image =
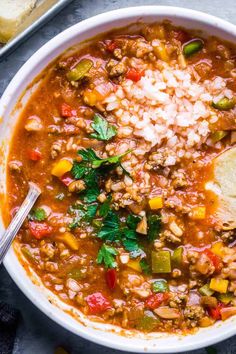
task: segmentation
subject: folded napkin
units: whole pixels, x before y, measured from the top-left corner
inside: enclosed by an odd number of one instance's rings
[[[0,354],[12,354],[15,338],[17,326],[19,318],[19,311],[11,307],[10,305],[0,302]]]

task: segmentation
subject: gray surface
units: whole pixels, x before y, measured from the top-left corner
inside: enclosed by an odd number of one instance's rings
[[[39,48],[46,42],[54,36],[66,28],[84,19],[103,12],[128,6],[149,5],[169,5],[185,7],[203,11],[210,13],[230,21],[236,24],[236,5],[235,0],[166,0],[161,1],[143,0],[106,0],[102,1],[84,0],[76,0],[65,9],[46,25],[23,44],[4,61],[0,65],[0,96],[12,77],[27,59]],[[89,354],[96,352],[97,354],[104,353],[116,354],[120,352],[96,345],[72,334],[57,325],[37,310],[37,309],[18,289],[12,281],[3,267],[0,267],[0,299],[7,302],[20,309],[22,314],[21,324],[18,331],[14,354],[53,354],[56,346],[63,345],[72,354],[84,353]],[[236,353],[236,337],[214,346],[219,354],[231,354]],[[192,352],[189,354],[203,354],[207,352],[204,349]]]

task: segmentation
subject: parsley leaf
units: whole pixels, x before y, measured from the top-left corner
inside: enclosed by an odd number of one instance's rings
[[[71,172],[74,177],[74,178],[79,179],[83,178],[84,181],[86,185],[86,190],[81,192],[80,194],[83,200],[87,203],[91,203],[96,201],[98,196],[100,193],[99,184],[98,186],[99,178],[99,173],[91,167],[86,164],[88,163],[83,161],[81,162],[74,161],[73,166]],[[89,149],[85,150],[81,150],[82,152],[83,157],[86,161],[90,159],[92,157],[94,157],[93,152],[93,150]]]
[[[120,164],[121,158],[130,152],[129,150],[125,153],[120,155],[114,156],[104,159],[102,159],[98,156],[96,154],[93,149],[89,148],[87,149],[82,149],[77,152],[83,159],[81,162],[75,161],[73,162],[73,166],[71,172],[75,179],[83,179],[86,185],[87,189],[79,194],[86,203],[91,203],[96,201],[98,196],[100,193],[99,183],[99,179],[104,172],[106,168],[110,168],[113,165]]]
[[[139,219],[138,217],[131,215],[127,219],[126,224],[122,224],[117,213],[112,210],[110,210],[105,218],[104,218],[102,226],[100,230],[97,235],[97,236],[105,241],[116,242],[120,242],[124,247],[127,251],[132,252],[132,257],[134,258],[144,253],[140,248],[137,241],[136,225]]]
[[[106,217],[107,216],[110,209],[110,206],[112,197],[109,195],[105,201],[100,207],[99,211],[99,215],[102,217]]]
[[[86,206],[85,206],[81,204],[76,204],[72,206],[71,206],[68,211],[70,214],[74,214],[75,216],[73,219],[72,223],[69,224],[70,229],[72,229],[76,228],[80,226],[82,222],[90,222],[95,216],[97,211],[98,205],[99,204],[93,204]]]
[[[90,148],[87,149],[82,149],[78,150],[77,154],[81,156],[83,160],[83,161],[90,162],[97,159],[101,160],[100,159],[96,154],[94,150]]]
[[[118,253],[118,251],[113,247],[103,244],[100,249],[98,253],[97,259],[97,263],[99,264],[104,263],[107,268],[114,268],[117,266],[117,262],[115,261],[115,257]]]
[[[140,264],[142,270],[144,274],[149,274],[150,272],[150,266],[145,259],[141,259]]]
[[[108,141],[109,140],[117,134],[117,128],[113,125],[109,124],[106,119],[105,119],[99,114],[95,114],[94,116],[94,120],[91,125],[92,128],[94,129],[95,133],[90,134],[90,137],[94,138],[98,140]]]
[[[98,182],[99,180],[99,176],[96,170],[91,169],[85,176],[84,179],[86,186],[87,187],[85,191],[81,193],[82,198],[83,198],[86,203],[91,203],[96,201],[99,194],[100,194],[100,190]]]
[[[156,239],[160,232],[161,228],[161,216],[159,215],[151,214],[147,216],[148,228],[148,239],[149,241],[153,241]]]
[[[103,223],[102,227],[98,233],[98,237],[104,240],[111,241],[117,241],[119,240],[120,228],[120,223],[118,215],[114,212],[115,211],[110,210],[107,215],[103,221]]]
[[[83,159],[84,160],[80,163],[85,162],[87,162],[87,166],[94,169],[99,168],[102,166],[106,166],[108,165],[120,163],[121,159],[131,151],[132,150],[129,150],[122,154],[113,156],[103,159],[96,155],[96,154],[93,149],[89,148],[87,149],[82,149],[78,151],[78,155],[80,155]]]
[[[82,196],[83,200],[87,203],[91,203],[96,201],[98,196],[100,193],[99,188],[96,186],[93,187],[95,188],[90,188],[85,191]]]
[[[127,226],[131,228],[132,229],[136,230],[138,224],[141,220],[141,218],[142,217],[131,214],[129,214],[127,218]]]
[[[31,221],[41,221],[45,220],[47,216],[46,217],[46,213],[44,209],[40,208],[37,208],[32,210],[28,217]]]
[[[90,204],[92,205],[88,205],[87,208],[86,212],[83,218],[84,221],[89,221],[95,217],[97,211],[98,205],[96,204]]]
[[[70,206],[68,210],[69,214],[71,214],[75,215],[72,222],[69,224],[69,228],[72,229],[73,229],[77,228],[80,224],[85,214],[85,211],[83,205],[79,204],[80,205],[76,204],[72,206]]]
[[[80,162],[74,161],[73,166],[71,172],[72,174],[75,179],[81,179],[85,174],[89,172],[88,168],[87,168],[86,164],[85,164],[82,162],[78,163]]]
[[[123,245],[126,250],[130,252],[135,252],[136,256],[136,258],[139,254],[139,251],[140,249],[138,244],[136,240],[128,239],[124,240],[123,241]],[[136,253],[137,251],[137,255]],[[133,258],[135,258],[134,256]]]

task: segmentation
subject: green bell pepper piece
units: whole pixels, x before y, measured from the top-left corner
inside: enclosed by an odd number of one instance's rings
[[[77,81],[83,78],[89,71],[92,67],[93,66],[93,62],[91,60],[87,59],[82,59],[76,66],[76,67],[69,71],[66,75],[69,81]]]
[[[138,321],[137,325],[136,326],[137,329],[146,332],[150,332],[154,330],[156,328],[160,321],[151,311],[145,311],[143,317],[141,317]]]
[[[206,284],[204,285],[200,288],[199,289],[200,294],[204,296],[210,296],[215,292],[209,288],[209,284]]]
[[[156,252],[157,251],[152,251],[152,272],[155,273],[170,273],[171,271],[171,258],[170,251],[164,250],[163,250]]]
[[[171,258],[173,266],[176,267],[180,267],[182,263],[183,251],[183,247],[179,247],[175,249],[173,253]]]
[[[154,281],[152,284],[152,288],[153,292],[157,293],[161,292],[165,292],[169,290],[168,284],[165,279],[161,279]]]
[[[234,108],[234,107],[236,103],[235,99],[234,98],[230,99],[226,97],[223,98],[219,100],[219,101],[215,103],[216,102],[212,102],[212,107],[219,110],[224,111],[230,110],[230,109]]]
[[[192,40],[183,45],[183,53],[186,58],[187,58],[198,52],[203,48],[204,42],[200,39],[196,39]]]

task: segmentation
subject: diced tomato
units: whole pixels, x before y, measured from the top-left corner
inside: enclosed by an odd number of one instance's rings
[[[218,303],[217,307],[213,308],[208,308],[207,310],[210,316],[215,320],[220,320],[221,318],[221,309],[225,307],[226,307],[226,305],[222,303]]]
[[[87,296],[86,299],[89,309],[90,314],[94,314],[94,315],[102,313],[109,308],[111,308],[111,305],[108,299],[100,292],[97,292]]]
[[[215,271],[218,272],[221,270],[223,265],[222,264],[221,258],[215,254],[210,250],[209,249],[205,249],[203,252],[211,261],[214,267],[215,267]]]
[[[42,157],[42,156],[41,152],[37,149],[32,149],[28,151],[28,158],[33,161],[39,161]]]
[[[62,181],[65,186],[69,186],[73,181],[75,181],[72,176],[70,172],[68,172],[64,174],[60,179]]]
[[[29,221],[29,229],[31,233],[35,238],[39,240],[47,236],[51,235],[53,228],[45,222],[43,222]]]
[[[116,286],[117,278],[116,270],[114,269],[108,269],[105,274],[106,282],[108,286],[111,290],[114,290],[115,286]]]
[[[77,111],[74,109],[72,109],[72,107],[66,103],[63,103],[61,107],[61,113],[62,117],[66,118],[69,117],[73,117],[77,115]]]
[[[160,306],[161,304],[169,299],[169,295],[166,291],[165,293],[158,293],[151,295],[146,299],[145,303],[145,307],[146,307],[153,310]]]
[[[117,47],[117,44],[113,41],[108,41],[110,42],[106,43],[106,48],[109,52],[113,52]]]
[[[128,69],[128,70],[126,74],[126,78],[131,80],[135,82],[138,82],[144,74],[144,71],[137,70],[133,68],[132,68]]]

